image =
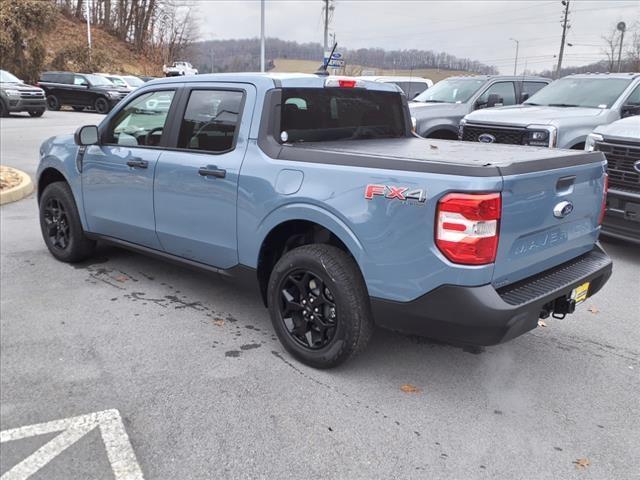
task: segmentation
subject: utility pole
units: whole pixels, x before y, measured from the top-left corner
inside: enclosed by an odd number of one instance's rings
[[[624,34],[626,29],[626,23],[621,21],[617,24],[617,28],[620,32],[620,41],[618,57],[618,72],[622,71],[621,70],[621,53],[622,51]]]
[[[261,49],[260,58],[260,71],[264,73],[265,71],[265,0],[261,0],[261,36],[260,45]]]
[[[213,73],[214,65],[214,56],[213,49],[210,49],[209,54],[210,52],[210,60],[211,68],[210,66],[211,73]]]
[[[561,4],[565,7],[564,10],[564,18],[562,22],[563,31],[562,36],[561,44],[559,54],[558,63],[556,73],[556,78],[559,78],[560,75],[563,58],[564,49],[566,40],[566,34],[568,27],[568,20],[569,8],[570,0],[562,0]]]
[[[510,38],[510,40],[514,41],[516,44],[515,60],[514,67],[514,76],[517,75],[518,54],[519,52],[519,41],[513,38]]]

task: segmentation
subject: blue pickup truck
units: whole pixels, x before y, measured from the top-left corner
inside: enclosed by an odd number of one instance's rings
[[[37,179],[40,222],[45,243],[54,257],[64,262],[77,262],[90,257],[98,240],[204,269],[253,286],[260,292],[282,345],[297,359],[320,369],[336,366],[364,348],[375,325],[461,344],[490,345],[509,340],[536,327],[539,317],[563,317],[606,284],[613,263],[597,243],[606,192],[605,158],[601,152],[565,151],[504,145],[484,145],[421,138],[413,134],[407,100],[397,86],[351,78],[296,74],[217,74],[155,80],[139,88],[114,108],[99,126],[83,126],[72,135],[49,138],[41,147]]]

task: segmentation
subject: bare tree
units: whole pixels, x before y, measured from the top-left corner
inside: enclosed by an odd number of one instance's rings
[[[617,58],[616,54],[619,41],[618,39],[619,37],[617,28],[614,28],[612,32],[608,35],[601,37],[605,44],[603,51],[606,56],[608,64],[608,71],[613,71]]]

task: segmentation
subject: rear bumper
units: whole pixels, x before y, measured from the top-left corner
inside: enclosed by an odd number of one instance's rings
[[[498,289],[490,285],[471,287],[444,285],[410,302],[397,302],[372,298],[371,303],[376,323],[385,328],[434,338],[456,344],[473,345],[491,345],[501,343],[516,337],[536,327],[538,320],[545,311],[549,313],[553,310],[555,302],[568,299],[573,289],[585,282],[590,282],[588,297],[599,291],[609,278],[612,271],[612,262],[598,244],[591,251],[568,262],[512,285]]]
[[[614,187],[609,189],[607,197],[607,209],[602,228],[602,234],[608,236],[636,243],[640,243],[640,192],[634,192],[623,190],[619,190]]]

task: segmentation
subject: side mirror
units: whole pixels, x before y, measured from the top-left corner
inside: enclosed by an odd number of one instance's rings
[[[496,106],[496,104],[501,104],[502,100],[498,94],[490,94],[487,99],[486,107],[489,108]]]
[[[640,115],[640,105],[637,105],[630,104],[626,105],[623,105],[622,109],[621,110],[621,117],[624,118],[637,115]]]
[[[77,145],[82,146],[93,145],[98,144],[99,136],[98,127],[94,125],[87,125],[78,128],[74,135],[74,140]]]
[[[528,92],[526,92],[521,94],[520,103],[522,103],[529,99],[530,95]]]

